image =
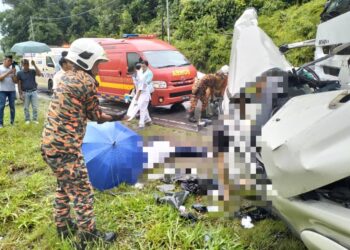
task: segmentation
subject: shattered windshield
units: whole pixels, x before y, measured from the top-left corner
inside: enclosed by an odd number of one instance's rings
[[[323,22],[331,19],[346,12],[350,11],[350,0],[335,0],[328,2],[325,8],[325,9],[321,15],[321,19]]]
[[[148,52],[144,52],[144,54],[150,65],[155,68],[159,68],[176,67],[190,65],[190,62],[186,59],[184,55],[183,55],[178,51],[146,51]]]

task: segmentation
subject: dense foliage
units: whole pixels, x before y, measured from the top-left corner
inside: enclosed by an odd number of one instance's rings
[[[325,0],[276,0],[272,1],[262,0],[169,0],[170,14],[171,43],[177,47],[201,70],[208,72],[214,71],[220,66],[229,62],[230,49],[234,22],[247,7],[254,7],[258,10],[262,26],[268,34],[272,36],[278,45],[287,42],[293,42],[314,37],[316,28]],[[4,36],[1,43],[4,50],[8,50],[14,43],[33,39],[53,45],[60,45],[71,42],[75,39],[81,37],[119,37],[124,33],[153,33],[161,37],[165,30],[162,26],[162,21],[166,25],[165,0],[27,0],[5,0],[4,2],[12,6],[11,10],[0,13],[1,31]],[[312,50],[302,51],[291,53],[290,59],[296,64],[312,59]]]

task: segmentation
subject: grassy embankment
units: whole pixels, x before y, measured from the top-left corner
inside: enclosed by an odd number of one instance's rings
[[[313,0],[309,2],[301,5],[300,6],[296,5],[281,11],[275,11],[271,16],[263,15],[259,17],[259,26],[270,36],[277,46],[284,44],[298,42],[315,38],[316,34],[317,26],[320,22],[320,15],[324,8],[325,0]],[[314,57],[314,47],[307,47],[292,50],[286,54],[288,60],[295,66],[300,66],[305,63],[312,60]]]
[[[303,249],[302,243],[289,234],[283,223],[279,221],[266,220],[259,223],[254,228],[249,230],[241,229],[238,221],[234,220],[215,218],[209,215],[201,216],[199,222],[193,225],[180,219],[177,212],[171,207],[164,205],[160,206],[155,204],[154,200],[155,188],[156,183],[149,183],[144,190],[137,190],[130,186],[124,185],[111,191],[120,194],[115,196],[105,193],[96,191],[95,208],[98,226],[103,230],[112,230],[118,232],[119,238],[117,242],[108,249],[289,249]],[[43,122],[47,107],[47,102],[42,102],[40,106],[40,125],[24,125],[22,106],[17,106],[17,123],[12,127],[8,125],[0,131],[0,249],[71,249],[70,241],[62,241],[57,237],[52,218],[52,203],[54,198],[55,180],[50,171],[41,158],[39,145]],[[162,127],[151,126],[140,133],[150,135],[158,134],[171,135],[195,136],[194,134]],[[196,197],[191,197],[186,204],[189,208]],[[5,120],[8,124],[9,115],[8,108],[6,108]],[[95,245],[91,249],[104,249],[103,245]]]

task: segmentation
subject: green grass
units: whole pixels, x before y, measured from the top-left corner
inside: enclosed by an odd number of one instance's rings
[[[274,221],[266,220],[259,223],[251,230],[246,230],[241,228],[238,221],[205,215],[201,216],[199,222],[194,224],[182,220],[174,209],[166,205],[156,205],[154,198],[156,183],[149,183],[142,191],[126,185],[122,185],[115,189],[111,190],[115,195],[105,192],[95,192],[95,210],[98,228],[117,232],[119,236],[117,242],[107,247],[99,242],[90,246],[90,249],[230,249],[304,249],[302,243],[291,235],[281,221]],[[40,140],[43,122],[47,107],[47,102],[43,102],[40,106],[39,125],[25,125],[23,119],[23,106],[17,106],[17,121],[14,127],[7,125],[0,132],[0,249],[72,249],[71,241],[63,241],[57,237],[52,216],[52,203],[54,198],[55,180],[49,168],[43,161],[40,154]],[[174,133],[179,136],[196,137],[196,134],[160,127],[155,125],[140,132],[146,135],[167,135]],[[6,108],[5,125],[9,123],[8,108]],[[189,209],[195,197],[191,197],[186,204]],[[131,126],[137,125],[135,121]]]

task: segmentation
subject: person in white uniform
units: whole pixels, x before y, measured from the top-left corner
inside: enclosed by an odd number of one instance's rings
[[[141,64],[142,72],[141,79],[139,79],[139,81],[137,93],[135,99],[135,103],[134,105],[138,107],[140,111],[139,129],[140,128],[144,128],[145,124],[151,124],[152,121],[148,111],[148,107],[151,97],[152,88],[151,84],[152,84],[153,75],[152,71],[148,68],[148,61],[142,61]]]
[[[134,89],[132,92],[131,96],[133,96],[134,97],[131,102],[128,109],[127,113],[127,117],[128,117],[127,121],[131,121],[136,115],[139,111],[138,105],[137,107],[135,104],[135,97],[137,93],[139,83],[142,77],[141,63],[137,63],[135,66],[134,71],[132,75],[132,79],[134,84]]]

